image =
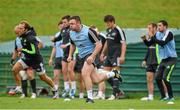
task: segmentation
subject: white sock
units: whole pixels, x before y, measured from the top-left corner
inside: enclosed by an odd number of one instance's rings
[[[68,92],[70,89],[70,85],[68,81],[67,81],[65,82],[64,83],[64,89]]]
[[[16,86],[16,89],[21,89],[21,86]]]
[[[74,89],[75,91],[76,87],[76,81],[72,81],[71,84],[71,89]]]
[[[82,93],[79,93],[79,98],[84,98],[84,93],[80,92]]]
[[[53,90],[51,91],[57,91],[57,89],[54,84],[54,87],[50,88]]]
[[[102,96],[103,94],[103,92],[102,91],[98,91],[98,96]]]
[[[93,91],[91,90],[87,90],[87,92],[88,98],[93,100]]]
[[[167,92],[165,94],[166,98],[169,98],[169,96]]]
[[[151,99],[153,99],[153,94],[149,94],[148,97]]]
[[[55,88],[57,91],[59,86],[56,84],[55,85]]]
[[[108,79],[109,78],[116,76],[115,75],[115,73],[111,71],[112,72],[107,72],[106,74]]]

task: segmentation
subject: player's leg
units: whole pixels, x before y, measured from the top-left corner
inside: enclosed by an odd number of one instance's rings
[[[84,98],[85,85],[84,84],[81,71],[83,66],[83,62],[84,63],[82,59],[77,55],[76,56],[76,61],[75,68],[74,69],[77,74],[78,74],[79,86],[79,97],[80,99]]]
[[[59,78],[62,71],[61,72],[62,66],[62,58],[57,58],[55,59],[54,68],[54,83],[57,89],[58,87],[59,89]]]
[[[113,69],[112,65],[110,61],[110,58],[108,56],[104,62],[104,66],[103,69],[107,71],[111,71]],[[106,81],[109,83],[113,90],[114,90],[113,87],[114,82],[114,78],[110,78]],[[115,95],[112,94],[108,99],[109,100],[114,100],[115,99]],[[113,92],[114,94],[114,91]]]
[[[141,98],[142,101],[153,100],[154,86],[153,82],[154,78],[153,80],[154,76],[154,73],[152,72],[148,72],[146,73],[147,85],[148,93],[148,97],[145,97]]]
[[[41,62],[38,63],[37,61],[33,66],[32,64],[33,69],[35,69],[41,80],[48,84],[52,89],[54,92],[54,96],[53,97],[54,99],[59,98],[58,88],[56,88],[54,83],[52,79],[48,76],[47,75],[44,68],[43,63]]]
[[[55,99],[59,98],[58,88],[56,88],[54,83],[52,79],[48,76],[47,76],[45,72],[41,72],[43,73],[39,73],[39,75],[40,79],[46,83],[51,87],[53,92],[54,92],[54,94],[53,98]]]
[[[162,81],[165,93],[166,98],[168,99],[169,97],[167,88],[163,79]]]
[[[54,83],[57,89],[58,87],[59,89],[59,79],[61,71],[62,70],[56,69],[54,69]]]
[[[21,59],[19,59],[15,64],[12,69],[13,74],[16,84],[16,88],[9,91],[9,94],[12,95],[16,94],[17,93],[21,93],[22,92],[21,85],[21,78],[19,72],[24,69],[28,67],[25,62]]]
[[[64,78],[64,91],[63,91],[62,97],[66,97],[68,94],[70,90],[70,82],[69,82],[69,77],[68,77],[68,63],[66,61],[64,61],[64,59],[62,60],[62,73],[63,73],[63,78]],[[65,59],[65,60],[67,60]]]
[[[116,74],[119,74],[117,70],[109,71],[111,72],[107,71],[106,71],[102,69],[97,69],[99,70],[94,70],[91,75],[91,80],[92,78],[93,83],[100,83],[110,78],[117,79],[119,83],[119,78],[115,77],[118,75]],[[113,86],[115,82],[113,80]],[[117,88],[120,86],[116,87]]]
[[[72,60],[72,61],[68,63],[68,68],[69,78],[71,82],[71,88],[69,94],[71,98],[75,98],[74,97],[76,91],[76,87],[75,74],[74,72],[75,60]]]
[[[149,95],[148,96],[150,100],[152,99],[153,100],[154,84],[153,85],[154,73],[152,72],[148,72],[147,75],[147,81],[148,93]]]
[[[161,64],[160,64],[158,68],[158,70],[155,77],[157,85],[159,89],[161,95],[161,99],[164,99],[165,98],[165,94],[164,89],[163,82],[162,82],[164,70],[165,67]]]
[[[42,72],[44,73],[39,73],[39,75],[40,79],[46,83],[51,87],[54,88],[55,84],[54,83],[50,77],[45,74],[47,73]]]
[[[147,87],[148,91],[148,97],[145,97],[141,98],[142,101],[147,100],[145,101],[149,100],[153,100],[154,86],[153,79],[154,81],[154,76],[157,66],[155,65],[147,65],[146,72]]]
[[[108,100],[112,100],[117,99],[124,97],[124,92],[121,90],[120,90],[119,86],[122,81],[122,75],[121,77],[119,70],[120,72],[120,67],[119,66],[115,66],[115,65],[114,66],[110,63],[113,62],[114,62],[113,64],[115,64],[116,60],[115,62],[115,59],[114,61],[110,61],[110,60],[109,58],[109,63],[105,63],[106,66],[104,68],[109,71],[110,69],[113,70],[117,70],[118,71],[118,75],[117,73],[118,77],[116,78],[110,78],[107,80],[108,82],[111,86],[113,90],[113,94],[108,98]]]
[[[84,97],[85,86],[83,81],[82,74],[80,73],[78,74],[79,80],[79,96],[80,100],[81,98],[85,98]]]
[[[98,93],[96,97],[93,98],[95,99],[103,99],[104,101],[105,97],[105,87],[106,89],[105,81],[103,81],[99,83],[98,86]]]
[[[91,77],[91,75],[94,70],[94,66],[92,64],[90,65],[86,63],[88,62],[84,62],[84,64],[82,70],[82,75],[83,79],[87,92],[87,98],[86,102],[91,103],[93,103],[93,90],[92,89],[93,85],[92,82],[93,84]]]
[[[29,80],[30,82],[30,84],[32,89],[32,93],[31,98],[33,99],[37,97],[36,93],[37,95],[36,90],[36,81],[34,73],[34,70],[32,68],[28,68],[26,72]]]
[[[16,62],[12,69],[13,75],[17,86],[21,86],[21,79],[19,73],[22,69],[23,71],[23,67],[20,62]]]
[[[27,79],[28,81],[28,76],[26,72],[26,70],[21,70],[19,73],[21,77],[21,82],[22,90],[22,94],[20,98],[24,98],[28,96],[27,91],[28,84]]]
[[[172,87],[170,81],[170,79],[172,75],[172,73],[174,69],[176,62],[176,60],[172,62],[167,62],[167,65],[164,71],[164,73],[163,80],[166,86],[169,97],[169,99],[172,99],[173,98],[173,94]]]

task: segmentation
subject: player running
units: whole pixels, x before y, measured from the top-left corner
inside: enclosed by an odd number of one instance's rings
[[[45,72],[45,70],[43,66],[43,59],[39,51],[38,44],[38,42],[34,35],[30,29],[30,25],[27,23],[24,24],[20,23],[19,26],[20,26],[20,30],[19,34],[21,39],[22,48],[17,51],[24,53],[23,54],[25,55],[21,59],[16,62],[12,69],[12,71],[14,75],[15,79],[17,79],[18,84],[20,85],[20,79],[17,78],[20,71],[25,69],[29,67],[32,67],[38,74],[41,80],[42,80],[47,83],[47,84],[51,86],[51,87],[55,93],[53,97],[53,98],[57,98],[58,97],[58,93],[57,89],[54,84],[50,77],[47,76]]]
[[[79,16],[72,16],[70,19],[69,24],[70,22],[70,26],[71,32],[70,30],[71,45],[68,59],[66,60],[70,61],[72,60],[72,56],[77,46],[79,52],[79,56],[82,63],[81,65],[82,69],[81,68],[82,75],[86,90],[87,90],[87,98],[86,102],[89,103],[94,103],[93,98],[93,93],[92,86],[93,88],[93,83],[99,83],[111,77],[119,77],[118,71],[116,70],[115,70],[111,72],[106,72],[103,74],[98,74],[96,73],[94,60],[95,60],[97,54],[100,52],[102,45],[95,31],[86,26],[81,24],[81,21]]]

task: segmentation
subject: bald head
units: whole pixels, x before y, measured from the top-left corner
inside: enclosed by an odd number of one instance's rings
[[[19,36],[20,30],[19,24],[18,26],[17,24],[14,28],[14,31],[17,36]]]

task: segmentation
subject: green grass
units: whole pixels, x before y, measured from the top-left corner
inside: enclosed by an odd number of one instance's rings
[[[170,26],[175,28],[180,26],[180,22],[178,22],[180,18],[180,9],[179,4],[180,6],[180,0],[109,0],[53,0],[0,0],[0,42],[11,40],[15,38],[15,36],[13,32],[13,28],[19,21],[24,19],[29,21],[36,29],[38,35],[53,35],[57,30],[57,23],[60,17],[67,14],[74,15],[80,15],[84,24],[91,25],[93,24],[100,28],[100,30],[105,30],[105,25],[103,21],[103,17],[107,14],[111,14],[115,16],[117,22],[120,26],[125,28],[129,28],[134,27],[132,28],[146,27],[146,23],[153,21],[157,21],[161,19],[165,19],[169,22]]]
[[[85,103],[85,100],[81,99],[76,99],[69,101],[71,102],[66,102],[62,99],[55,100],[48,98],[38,98],[34,100],[28,98],[24,99],[22,99],[11,97],[1,97],[1,101],[0,99],[1,106],[0,109],[63,109],[61,108],[66,109],[131,109],[129,108],[138,109],[176,109],[180,108],[180,105],[177,103],[180,103],[180,101],[178,100],[176,101],[174,105],[170,105],[166,104],[168,102],[162,102],[158,100],[152,101],[147,102],[149,101],[144,102],[139,100],[140,99],[125,99],[112,101],[104,100],[98,100],[93,104],[89,104]]]
[[[68,102],[66,102],[62,99],[52,100],[54,99],[48,98],[41,98],[33,99],[27,98],[23,99],[19,99],[19,97],[13,97],[5,96],[1,96],[0,99],[0,109],[136,109],[134,110],[141,109],[179,109],[180,107],[179,102],[180,104],[180,99],[178,98],[177,97],[174,105],[168,105],[166,101],[160,101],[157,99],[156,99],[153,101],[139,101],[140,97],[125,99],[111,101],[105,100],[96,100],[94,104],[89,104],[85,103],[85,99],[75,99]]]

